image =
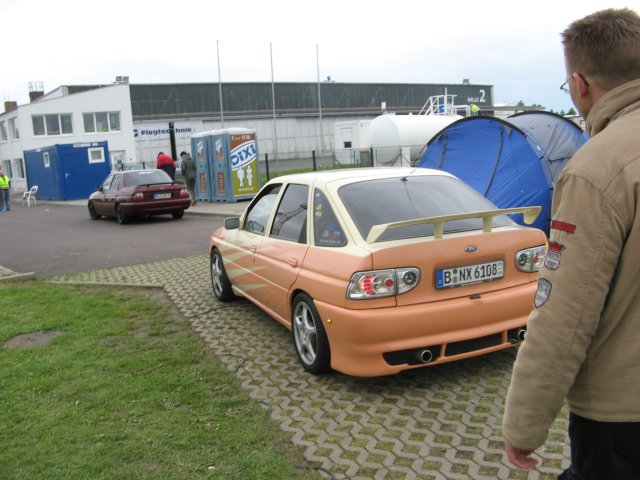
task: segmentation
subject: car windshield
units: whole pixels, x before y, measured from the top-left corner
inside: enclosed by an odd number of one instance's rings
[[[164,170],[145,170],[143,171],[136,171],[125,173],[125,186],[129,187],[142,185],[153,184],[172,183],[173,181],[169,175]]]
[[[374,225],[392,223],[407,220],[437,216],[497,209],[497,207],[475,190],[458,179],[445,176],[429,176],[425,175],[389,178],[359,182],[346,185],[339,189],[339,196],[364,239]],[[377,241],[384,241],[433,235],[433,224],[423,224],[404,227],[385,232]],[[444,226],[445,233],[483,229],[482,218],[473,218],[447,222]],[[503,215],[495,217],[493,221],[494,227],[514,224],[509,218]]]

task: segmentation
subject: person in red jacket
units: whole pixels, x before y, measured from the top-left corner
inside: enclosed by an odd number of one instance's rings
[[[167,155],[162,152],[160,152],[157,157],[157,168],[163,170],[175,181],[175,173],[176,169],[175,162],[172,157]]]

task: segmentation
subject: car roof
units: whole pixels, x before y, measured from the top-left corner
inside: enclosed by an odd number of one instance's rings
[[[296,183],[313,184],[316,186],[323,186],[335,182],[339,182],[344,184],[377,179],[409,176],[438,176],[455,177],[447,172],[438,170],[415,167],[368,167],[366,168],[357,168],[339,169],[292,174],[274,178],[268,183],[279,183],[285,181],[289,183]]]

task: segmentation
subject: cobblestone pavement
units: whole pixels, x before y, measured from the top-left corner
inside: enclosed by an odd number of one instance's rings
[[[161,286],[223,363],[233,370],[251,397],[269,408],[271,418],[290,434],[294,443],[303,446],[308,463],[330,478],[339,479],[555,479],[559,472],[568,465],[569,449],[566,436],[567,416],[566,408],[553,426],[548,442],[538,453],[541,464],[537,471],[528,472],[515,469],[509,465],[503,452],[500,424],[515,351],[510,350],[460,362],[406,372],[395,376],[366,379],[352,378],[336,373],[323,376],[315,376],[305,373],[297,361],[289,332],[247,301],[242,300],[229,304],[218,303],[211,290],[207,255],[199,255],[151,263],[56,277],[55,281],[70,282]]]

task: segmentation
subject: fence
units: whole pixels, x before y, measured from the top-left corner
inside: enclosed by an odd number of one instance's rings
[[[415,166],[424,152],[425,145],[416,145],[412,146],[381,147],[373,148],[348,148],[336,150],[319,155],[316,151],[298,152],[295,156],[284,159],[262,154],[259,159],[259,168],[262,173],[268,172],[268,178],[294,171],[310,171],[339,168],[384,167],[398,167]]]
[[[386,167],[399,167],[414,166],[420,159],[424,151],[424,145],[384,147],[370,148],[348,148],[329,151],[324,151],[321,155],[315,151],[301,151],[294,154],[287,154],[285,158],[280,158],[267,154],[259,155],[258,166],[263,181],[284,174],[297,172],[323,170],[339,168]],[[128,170],[138,168],[155,168],[155,161],[133,163],[127,162],[115,166],[114,170]]]

